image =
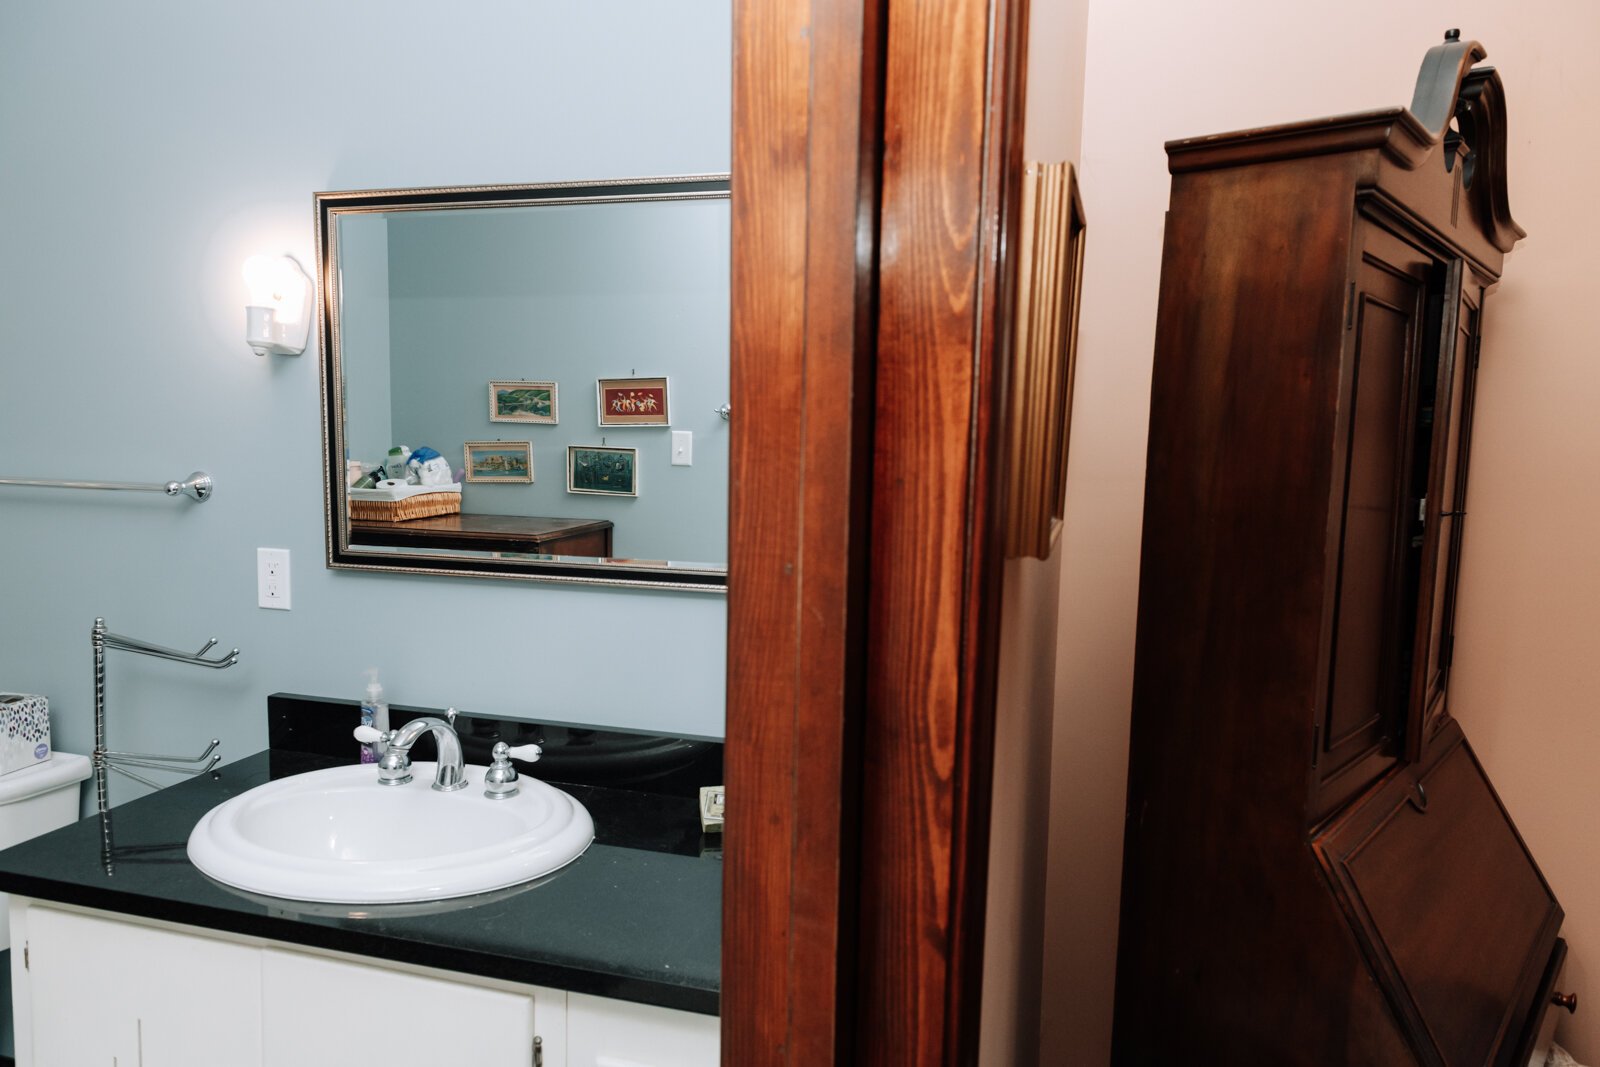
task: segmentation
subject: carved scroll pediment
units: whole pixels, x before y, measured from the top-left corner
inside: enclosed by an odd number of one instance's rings
[[[1496,248],[1505,253],[1526,233],[1510,215],[1506,171],[1507,141],[1504,90],[1497,71],[1489,66],[1475,66],[1488,55],[1479,41],[1462,41],[1458,30],[1450,30],[1443,43],[1429,50],[1421,66],[1409,111],[1443,149],[1443,165],[1452,171],[1460,160],[1462,187],[1480,203],[1487,236]]]

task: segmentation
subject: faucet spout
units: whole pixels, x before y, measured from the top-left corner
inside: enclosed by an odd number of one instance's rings
[[[413,780],[410,765],[410,749],[424,733],[433,733],[438,749],[435,778],[432,788],[439,791],[454,791],[465,787],[464,762],[459,738],[450,722],[436,717],[428,716],[409,721],[389,736],[387,749],[379,763],[379,782],[385,785],[401,785]]]

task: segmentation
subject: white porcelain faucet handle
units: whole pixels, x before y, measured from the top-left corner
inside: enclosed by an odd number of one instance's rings
[[[369,744],[386,741],[389,736],[369,725],[361,725],[354,728],[353,735],[356,740],[364,744]]]
[[[543,751],[541,745],[529,743],[524,745],[509,748],[507,753],[511,758],[528,762],[536,762],[541,756]]]

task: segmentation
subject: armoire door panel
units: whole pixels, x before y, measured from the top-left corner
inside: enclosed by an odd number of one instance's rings
[[[1466,514],[1466,456],[1471,430],[1472,401],[1475,386],[1479,328],[1479,310],[1476,291],[1471,286],[1459,293],[1452,340],[1454,357],[1448,387],[1448,416],[1441,427],[1441,458],[1435,483],[1438,497],[1437,526],[1431,537],[1437,555],[1426,573],[1432,575],[1432,587],[1426,607],[1427,629],[1418,637],[1427,644],[1417,657],[1425,666],[1416,699],[1415,720],[1421,724],[1419,735],[1424,741],[1438,731],[1447,716],[1446,694],[1453,649],[1453,624],[1461,545]]]
[[[1314,843],[1320,859],[1341,890],[1348,916],[1371,957],[1399,1017],[1449,1066],[1494,1064],[1503,1043],[1521,1037],[1516,1016],[1551,952],[1562,912],[1457,728],[1450,730],[1446,746],[1431,767],[1397,772],[1382,788],[1357,805]]]
[[[1396,531],[1402,521],[1395,462],[1403,446],[1406,386],[1417,341],[1424,281],[1370,256],[1364,259],[1357,278],[1353,341],[1342,524],[1323,750],[1318,764],[1324,781],[1385,742],[1394,726],[1389,688],[1392,663],[1387,651],[1392,636]]]
[[[1442,601],[1439,568],[1449,550],[1454,496],[1446,470],[1455,461],[1449,444],[1459,413],[1456,383],[1464,362],[1457,358],[1457,322],[1464,265],[1456,259],[1433,270],[1427,295],[1428,319],[1414,387],[1416,397],[1412,423],[1413,442],[1410,451],[1408,526],[1402,534],[1402,553],[1400,618],[1405,624],[1397,650],[1401,657],[1395,681],[1404,706],[1401,750],[1408,761],[1420,758],[1426,717],[1437,666],[1446,652],[1432,623]]]

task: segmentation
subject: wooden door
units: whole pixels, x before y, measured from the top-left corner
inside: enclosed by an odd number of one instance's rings
[[[1000,562],[993,472],[1012,279],[1003,251],[1014,243],[1021,170],[1021,93],[1027,0],[766,0],[735,3],[732,403],[726,855],[722,1021],[724,1062],[747,1067],[782,1064],[966,1062],[976,1048]]]

